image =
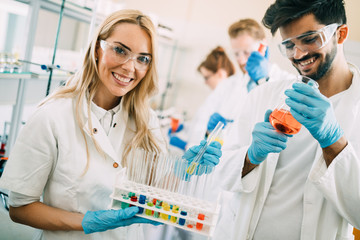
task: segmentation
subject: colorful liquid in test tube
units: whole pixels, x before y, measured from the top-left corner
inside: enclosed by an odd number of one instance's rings
[[[172,211],[173,213],[177,214],[179,211],[179,206],[174,205]],[[174,223],[178,222],[177,221],[177,217],[173,216],[172,215],[170,221]]]
[[[216,139],[220,134],[224,125],[221,121],[219,121],[216,126],[213,130],[208,136],[206,144],[200,149],[198,153],[195,157],[193,162],[191,162],[190,166],[187,168],[186,173],[190,175],[192,175],[197,171],[195,171],[200,162],[201,159],[210,143]]]
[[[184,226],[186,221],[184,218],[179,218],[179,225]],[[181,215],[185,217],[186,215],[187,217],[187,212],[185,211],[181,211],[180,214]]]
[[[153,212],[153,211],[149,209],[145,209],[145,214],[149,216],[152,216]],[[148,202],[147,205],[147,206],[152,207],[153,207],[153,203],[152,202]]]
[[[202,231],[203,225],[203,224],[198,222],[196,224],[196,229],[200,231],[201,229]],[[199,221],[200,220],[204,220],[205,216],[204,214],[199,213],[198,216]]]
[[[170,211],[170,205],[166,204],[168,203],[163,203],[163,207],[162,205],[164,211]],[[164,220],[168,220],[168,214],[162,213],[160,213],[160,217]]]

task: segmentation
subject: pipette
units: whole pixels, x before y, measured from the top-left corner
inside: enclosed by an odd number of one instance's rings
[[[196,168],[200,162],[201,159],[205,152],[207,147],[209,146],[212,141],[216,140],[216,139],[222,130],[224,126],[223,122],[219,121],[215,128],[214,129],[210,134],[207,139],[206,143],[200,150],[197,155],[196,155],[194,160],[187,169],[186,171],[189,175],[193,175],[194,173]]]

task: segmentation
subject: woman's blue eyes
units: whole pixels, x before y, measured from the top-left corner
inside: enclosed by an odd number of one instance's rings
[[[120,47],[114,47],[114,51],[118,54],[122,54],[126,55],[126,51],[122,48]]]
[[[150,58],[147,56],[141,56],[137,58],[138,61],[145,64],[149,64],[150,62]]]
[[[120,55],[124,56],[123,57],[128,55],[129,53],[129,51],[121,47],[117,46],[112,49],[114,50],[116,54]],[[150,63],[151,60],[149,56],[144,56],[140,55],[136,58],[139,63],[146,64],[146,65]]]

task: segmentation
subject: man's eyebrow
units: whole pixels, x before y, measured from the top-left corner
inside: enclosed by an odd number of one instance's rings
[[[113,42],[121,45],[121,46],[129,50],[130,51],[132,51],[131,48],[122,43],[118,41]],[[147,55],[152,56],[152,54],[150,53],[138,53],[142,55]]]

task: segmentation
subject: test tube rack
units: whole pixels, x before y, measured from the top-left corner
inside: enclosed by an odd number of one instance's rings
[[[188,175],[189,162],[180,156],[165,154],[158,154],[140,149],[132,150],[127,159],[127,167],[123,169],[117,174],[113,191],[110,197],[112,198],[111,205],[111,209],[122,209],[131,206],[137,206],[140,210],[137,216],[149,219],[210,237],[213,235],[220,211],[219,199],[210,199],[211,201],[203,199],[208,176],[214,170],[210,166],[199,164],[193,174]]]
[[[145,209],[135,215],[137,216],[170,225],[192,232],[211,237],[213,235],[220,211],[220,204],[215,203],[196,198],[154,187],[141,184],[126,180],[117,183],[111,196],[112,200],[112,209],[120,209],[124,207],[123,202],[126,207],[131,206],[136,206]],[[167,211],[162,208],[155,207],[157,205],[150,206],[146,203],[154,201],[166,203],[173,207],[178,205],[179,211],[172,211],[173,209]],[[130,193],[134,194],[139,199],[140,195],[146,196],[146,202],[142,204],[137,201],[135,202],[128,197]],[[204,215],[204,220],[198,219],[199,213]],[[187,214],[186,216],[179,214],[184,210]],[[160,214],[165,214],[167,219],[162,218]],[[145,214],[150,212],[151,210],[151,214]]]

